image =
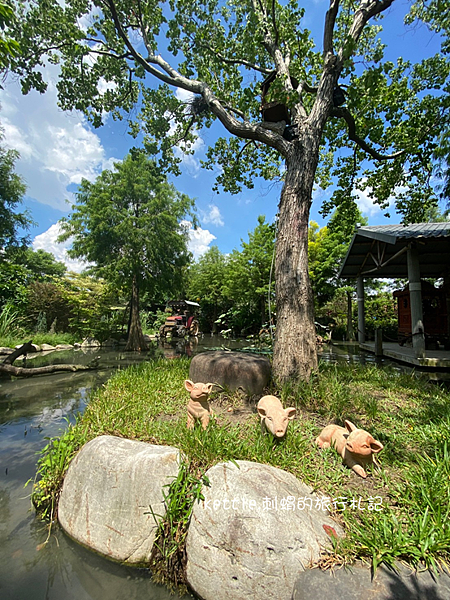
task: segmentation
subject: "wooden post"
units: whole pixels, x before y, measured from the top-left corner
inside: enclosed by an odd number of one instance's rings
[[[450,271],[448,268],[444,275],[444,280],[445,300],[446,304],[447,324],[447,334],[450,339]]]
[[[365,317],[364,294],[364,281],[362,276],[358,276],[357,281],[357,298],[358,320],[358,341],[360,344],[365,342]]]
[[[350,341],[355,341],[353,323],[352,318],[353,320],[352,307],[352,294],[348,289],[346,293],[347,295],[347,340]]]
[[[421,358],[425,357],[425,335],[423,323],[423,314],[419,256],[417,246],[412,242],[407,249],[407,261],[409,285],[411,312],[411,326],[413,345],[416,357]]]
[[[382,329],[378,326],[375,330],[375,354],[378,358],[379,357],[383,356],[382,334]]]

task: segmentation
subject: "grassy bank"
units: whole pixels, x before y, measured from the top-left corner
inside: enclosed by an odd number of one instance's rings
[[[54,346],[61,344],[72,344],[82,341],[79,336],[68,333],[61,334],[41,333],[29,332],[31,333],[15,333],[9,334],[6,331],[0,338],[0,347],[14,348],[18,346],[30,341],[39,346],[45,343]]]
[[[119,372],[100,390],[95,393],[82,418],[59,439],[51,441],[39,464],[39,480],[34,489],[34,503],[49,514],[56,506],[59,487],[66,468],[74,454],[85,442],[101,434],[111,434],[180,448],[188,458],[190,472],[200,477],[207,468],[220,461],[242,459],[267,463],[288,471],[331,498],[347,498],[336,512],[348,535],[337,545],[333,561],[348,561],[357,557],[369,559],[375,567],[381,562],[390,563],[401,558],[412,564],[423,563],[429,566],[450,561],[450,393],[439,386],[408,376],[371,367],[324,365],[310,382],[271,391],[280,395],[285,406],[297,406],[297,418],[290,423],[287,438],[277,443],[268,435],[262,437],[255,408],[257,399],[244,400],[237,395],[218,393],[212,395],[215,418],[205,432],[196,427],[193,432],[186,429],[186,405],[189,398],[182,383],[189,373],[188,359],[153,361]],[[334,421],[342,424],[345,418],[371,432],[385,447],[379,456],[380,470],[364,481],[342,465],[342,460],[333,449],[320,451],[313,442],[323,426]],[[354,498],[359,506],[350,506]]]

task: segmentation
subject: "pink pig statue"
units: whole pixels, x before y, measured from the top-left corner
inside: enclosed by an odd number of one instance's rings
[[[188,429],[193,429],[196,420],[200,420],[203,428],[206,429],[210,420],[211,412],[210,406],[208,401],[208,397],[213,387],[214,383],[195,383],[190,380],[185,380],[185,388],[190,394],[190,399],[187,408],[188,413],[187,424]]]
[[[281,438],[285,436],[288,424],[290,420],[294,419],[296,413],[296,409],[291,407],[284,409],[279,398],[269,395],[261,398],[258,403],[257,408],[261,421],[261,430],[264,434],[267,429],[275,438]]]
[[[367,474],[364,467],[366,467],[374,462],[373,454],[377,454],[383,449],[383,445],[377,441],[366,431],[358,428],[347,419],[345,422],[345,428],[332,424],[324,428],[316,440],[316,444],[321,448],[335,447],[338,452],[342,457],[345,464],[361,477],[366,478]]]

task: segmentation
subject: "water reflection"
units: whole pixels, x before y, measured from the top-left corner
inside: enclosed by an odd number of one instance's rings
[[[97,349],[87,352],[61,352],[31,357],[26,361],[28,367],[55,363],[53,362],[86,364],[96,355],[101,354],[101,368],[97,370],[55,374],[24,380],[0,380],[0,598],[4,600],[53,599],[96,600],[148,598],[158,600],[173,598],[166,588],[152,584],[148,571],[122,567],[92,553],[72,542],[55,526],[50,542],[44,549],[38,551],[37,547],[46,539],[47,531],[44,525],[36,519],[29,497],[31,486],[24,488],[25,483],[35,475],[37,454],[47,442],[46,438],[58,435],[76,418],[76,414],[83,411],[93,390],[106,381],[114,369],[121,368],[147,360],[152,354],[125,353],[119,350],[99,353]]]

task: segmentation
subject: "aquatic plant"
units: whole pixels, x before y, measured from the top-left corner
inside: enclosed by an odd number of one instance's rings
[[[150,569],[156,582],[165,584],[181,592],[186,586],[186,565],[187,561],[185,548],[186,538],[188,531],[188,527],[195,502],[204,499],[201,490],[203,485],[209,485],[209,479],[203,475],[199,477],[192,473],[195,468],[186,461],[183,461],[180,466],[179,474],[171,483],[164,487],[168,487],[167,494],[163,488],[164,503],[166,510],[165,516],[158,520],[158,516],[152,513],[158,525],[150,561]]]

